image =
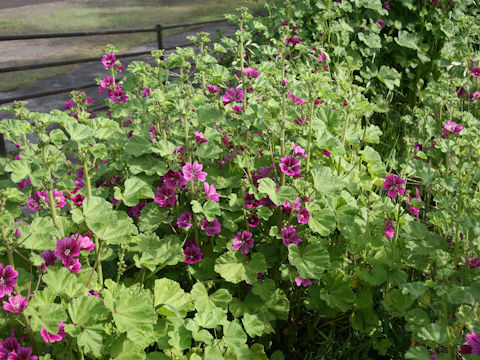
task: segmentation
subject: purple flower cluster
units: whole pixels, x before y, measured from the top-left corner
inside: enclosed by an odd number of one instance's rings
[[[32,348],[28,347],[22,347],[18,341],[14,336],[10,336],[12,337],[7,338],[3,341],[0,341],[0,360],[38,360],[38,357],[36,355],[32,355]]]
[[[4,297],[6,295],[4,294],[9,294],[13,292],[13,290],[16,284],[16,280],[18,276],[18,272],[17,271],[13,269],[13,267],[9,265],[5,266],[4,265],[0,263],[0,299]]]

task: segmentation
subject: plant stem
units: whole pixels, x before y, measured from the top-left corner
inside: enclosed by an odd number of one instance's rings
[[[97,250],[95,259],[87,285],[87,288],[90,288],[91,282],[93,278],[93,275],[98,265],[98,273],[100,286],[103,287],[103,277],[101,265],[101,262],[99,258],[100,257],[101,245],[101,241],[100,243],[96,237],[95,238],[96,248]]]
[[[63,236],[63,232],[60,227],[58,221],[57,217],[58,217],[56,209],[57,205],[54,198],[52,189],[49,189],[48,191],[49,203],[51,211],[53,221],[54,225],[58,232],[61,238]]]
[[[315,109],[314,100],[311,101],[310,114],[310,119],[308,137],[307,156],[307,174],[308,174],[310,169],[311,149],[312,126],[313,122],[314,115]]]

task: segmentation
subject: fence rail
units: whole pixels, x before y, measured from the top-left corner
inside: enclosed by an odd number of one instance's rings
[[[226,22],[226,18],[195,22],[190,22],[166,25],[158,24],[152,28],[121,29],[60,33],[31,34],[0,36],[0,41],[11,41],[58,38],[89,36],[96,36],[118,34],[123,34],[149,32],[155,32],[157,35],[157,48],[161,50],[172,50],[178,47],[185,47],[192,46],[192,43],[178,45],[165,48],[163,42],[163,31],[171,29]],[[99,57],[89,57],[68,60],[21,65],[0,68],[0,73],[5,73],[45,68],[50,67],[55,67],[99,61]],[[0,99],[0,105],[9,103],[18,100],[24,100],[48,96],[78,90],[90,88],[98,85],[95,83],[90,83],[77,86],[70,87],[7,98]],[[145,51],[133,52],[120,54],[116,54],[117,58],[133,57],[150,54],[153,49]],[[6,156],[6,149],[3,135],[0,133],[0,156]],[[103,105],[96,108],[104,109],[107,108]]]

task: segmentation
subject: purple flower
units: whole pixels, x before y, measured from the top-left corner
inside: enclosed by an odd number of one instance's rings
[[[243,110],[243,106],[239,104],[232,106],[232,110],[233,110],[237,113],[241,113]]]
[[[303,43],[300,39],[298,35],[294,35],[294,36],[286,38],[285,41],[286,45],[290,45],[295,46],[297,44],[301,44]]]
[[[64,197],[63,193],[55,189],[53,189],[53,195],[55,202],[57,205],[57,207],[63,207],[67,204]],[[49,194],[45,194],[46,198],[48,195]],[[48,203],[48,200],[45,201]]]
[[[305,158],[309,157],[307,156],[309,155],[305,154],[305,149],[297,145],[292,141],[291,140],[292,151],[290,152],[293,152],[295,156]]]
[[[143,89],[142,92],[142,96],[145,97],[149,97],[151,93],[150,92],[150,88],[147,87]]]
[[[478,77],[476,78],[480,77],[480,67],[473,67],[470,72],[473,77]]]
[[[62,238],[64,239],[57,239],[57,243],[56,248],[54,254],[63,261],[65,261],[70,258],[73,257],[78,256],[80,253],[80,247],[76,240],[74,238],[66,237]]]
[[[220,194],[217,193],[215,188],[213,184],[210,185],[206,182],[204,182],[204,186],[205,196],[206,198],[216,202],[218,202],[220,197]]]
[[[16,355],[20,348],[20,345],[15,337],[11,336],[11,337],[5,339],[5,340],[0,342],[0,359],[3,360],[10,360],[9,358],[12,354]]]
[[[295,282],[298,287],[302,286],[305,287],[306,287],[312,284],[311,278],[308,278],[304,279],[299,276],[301,275],[299,275],[295,278]]]
[[[163,183],[169,188],[174,188],[178,187],[179,188],[183,188],[187,183],[186,179],[184,177],[181,172],[177,172],[173,170],[169,170],[163,177]]]
[[[205,172],[200,171],[203,169],[203,165],[198,163],[196,160],[192,165],[190,162],[185,163],[187,164],[182,167],[183,176],[188,181],[186,182],[198,179],[199,180],[203,182],[205,181],[206,177],[208,174]]]
[[[375,22],[380,25],[382,31],[385,27],[385,24],[383,20],[381,19],[379,19]]]
[[[384,231],[385,236],[388,238],[392,239],[394,236],[395,232],[393,227],[392,224],[391,220],[387,220],[386,225]]]
[[[18,276],[18,271],[14,270],[12,266],[8,265],[4,267],[4,265],[0,263],[0,299],[4,297],[7,292],[8,294],[12,293],[16,284],[16,280]]]
[[[106,76],[100,81],[99,90],[99,94],[102,94],[105,89],[110,88],[113,84],[113,78],[110,76]]]
[[[10,301],[3,301],[3,309],[9,312],[18,314],[19,313],[23,312],[23,310],[25,310],[28,305],[28,299],[24,298],[20,295],[15,295],[17,296],[12,296],[7,299]]]
[[[323,150],[323,155],[327,157],[328,158],[332,157],[331,156],[331,154],[328,150],[324,149]]]
[[[294,157],[284,157],[282,158],[281,159],[280,170],[286,174],[287,175],[297,177],[300,175],[300,167],[301,167],[298,160]]]
[[[392,174],[387,174],[383,183],[382,189],[384,190],[388,190],[388,196],[394,199],[397,197],[397,191],[400,196],[403,196],[405,192],[405,188],[401,187],[401,185],[405,184],[405,180],[404,180],[399,176]]]
[[[322,62],[326,62],[327,60],[326,54],[324,53],[320,53],[317,58],[318,61]]]
[[[147,202],[143,201],[141,202],[127,210],[127,215],[129,215],[131,217],[139,218],[142,210],[146,204],[146,203]]]
[[[225,94],[223,98],[223,104],[224,106],[234,101],[237,102],[241,102],[244,96],[244,91],[240,88],[234,89],[236,88],[231,88],[227,90],[226,90]]]
[[[70,272],[74,273],[77,273],[81,271],[81,265],[78,259],[73,257],[68,257],[66,260],[62,260],[62,263],[66,269],[67,268]]]
[[[207,87],[207,91],[213,94],[213,93],[217,93],[221,91],[220,90],[217,86],[209,84],[207,84],[206,87]]]
[[[302,209],[298,212],[297,217],[297,221],[302,224],[306,224],[308,223],[310,218],[310,214],[308,210],[306,209]]]
[[[109,53],[109,54],[104,55],[101,60],[103,65],[107,68],[112,66],[115,64],[116,60],[116,58],[114,54],[113,53]]]
[[[206,231],[206,235],[209,236],[215,236],[215,235],[220,233],[221,231],[221,225],[216,217],[212,222],[210,222],[205,219],[203,220],[201,225],[201,229]]]
[[[468,258],[468,264],[469,268],[476,268],[480,267],[480,258],[478,257],[474,257],[476,258]]]
[[[472,329],[470,334],[465,334],[465,339],[467,343],[466,345],[462,345],[460,351],[461,354],[480,354],[480,332],[479,334],[475,334]]]
[[[81,194],[77,194],[76,196],[72,198],[73,203],[77,206],[82,206],[83,202],[85,198],[85,196]]]
[[[203,133],[198,131],[195,131],[194,134],[194,136],[197,142],[201,144],[207,142],[209,141],[207,139],[203,137]]]
[[[201,261],[202,259],[203,254],[198,247],[194,244],[190,244],[190,246],[185,247],[184,252],[185,258],[184,262],[190,264],[194,264]]]
[[[191,218],[191,214],[189,212],[185,212],[181,214],[177,220],[177,223],[176,223],[179,228],[183,228],[188,229],[192,226]]]
[[[462,131],[463,129],[461,124],[458,124],[452,121],[448,121],[444,126],[442,130],[442,135],[447,137],[446,134],[448,132],[456,134]]]
[[[165,186],[160,187],[162,188],[157,188],[154,201],[158,203],[160,207],[169,207],[174,206],[177,200],[177,195],[176,197],[174,188],[169,188]]]
[[[89,236],[83,236],[79,234],[74,234],[73,237],[76,238],[76,241],[79,246],[81,252],[82,251],[93,251],[95,247],[95,244],[91,241]]]
[[[297,228],[292,225],[291,224],[288,228],[286,227],[282,227],[281,232],[282,230],[282,235],[283,242],[287,247],[292,244],[297,244],[301,242],[300,236],[296,233],[296,229]]]
[[[257,70],[253,68],[246,68],[245,67],[244,72],[248,79],[249,78],[257,78],[259,74]]]
[[[73,105],[73,101],[72,99],[68,99],[63,108],[66,110],[68,110],[72,109]]]
[[[42,191],[36,191],[33,196],[28,198],[27,201],[27,206],[28,206],[30,210],[39,210],[42,205],[46,205],[46,200],[45,202],[46,197],[44,192]]]
[[[54,265],[55,261],[57,258],[57,257],[53,251],[49,249],[50,250],[46,250],[40,254],[39,255],[45,262],[41,264],[41,268],[44,272],[45,271],[47,266],[51,266]]]
[[[41,332],[41,334],[43,338],[46,343],[53,342],[61,341],[66,335],[64,328],[65,324],[63,322],[59,321],[59,330],[56,334],[52,334],[48,332],[47,331],[44,327],[42,327]]]
[[[391,9],[390,5],[388,1],[385,1],[384,4],[384,6],[387,11],[391,10]]]
[[[117,84],[116,88],[113,90],[108,90],[107,95],[113,102],[118,103],[126,103],[128,96],[122,90],[122,84]]]
[[[249,248],[253,248],[254,244],[254,240],[251,233],[245,230],[241,232],[239,230],[233,237],[234,239],[232,243],[233,249],[233,250],[237,250],[240,249],[240,253],[242,254],[246,254],[249,252]]]
[[[28,178],[21,180],[20,182],[16,183],[20,190],[22,190],[27,187],[27,186],[32,184],[30,179]]]
[[[259,205],[258,201],[253,194],[249,194],[248,192],[245,192],[244,203],[244,205],[246,209],[250,209],[257,208]]]
[[[247,218],[248,227],[249,226],[253,228],[257,227],[259,224],[260,220],[256,215],[252,215]]]

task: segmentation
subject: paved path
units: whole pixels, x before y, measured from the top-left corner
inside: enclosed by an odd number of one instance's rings
[[[99,57],[97,62],[84,65],[79,65],[68,73],[58,75],[40,80],[26,86],[7,92],[0,92],[0,99],[4,99],[12,97],[25,95],[45,91],[77,86],[94,82],[95,78],[106,76],[107,74],[102,65]],[[186,36],[194,34],[204,30],[214,36],[216,28],[221,30],[225,36],[230,36],[234,33],[235,29],[233,25],[226,23],[220,23],[203,26],[177,34],[164,37],[164,45],[166,48],[187,43]],[[62,109],[65,103],[69,98],[69,93],[55,95],[28,100],[27,108],[32,111],[47,113],[54,109]],[[93,98],[93,106],[102,105],[101,100],[105,97],[99,95],[97,86],[93,88],[86,89],[86,93]],[[152,57],[147,55],[133,58],[122,58],[121,61],[126,67],[132,60],[140,60],[153,63]],[[154,49],[156,48],[156,43],[135,46],[127,51],[132,52]],[[0,110],[0,119],[9,118],[14,117],[11,113]],[[15,151],[14,145],[6,140],[7,152]]]

